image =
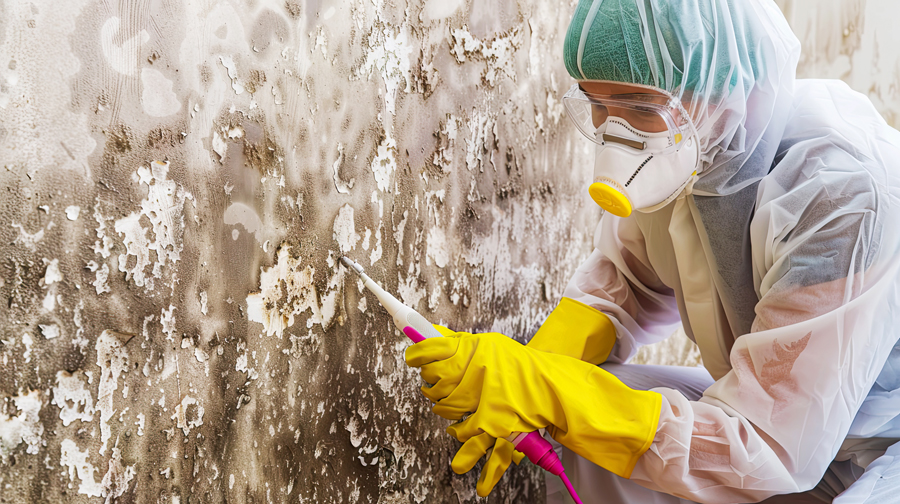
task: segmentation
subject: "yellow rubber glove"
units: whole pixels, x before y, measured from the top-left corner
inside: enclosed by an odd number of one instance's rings
[[[428,339],[409,347],[406,352],[406,364],[420,368],[421,377],[434,386],[422,388],[423,394],[436,403],[432,411],[445,418],[456,420],[471,412],[468,418],[449,427],[447,431],[463,443],[485,432],[495,438],[506,438],[513,432],[528,432],[544,428],[558,441],[581,456],[622,477],[629,477],[637,460],[649,447],[655,435],[661,406],[661,396],[656,392],[631,390],[609,373],[592,364],[566,356],[533,350],[499,333],[468,334],[458,333],[450,337]],[[444,335],[450,331],[445,328],[439,328]]]
[[[479,460],[487,454],[488,450],[493,449],[482,469],[476,487],[477,494],[485,498],[499,481],[511,463],[519,464],[525,455],[515,450],[513,444],[502,438],[496,439],[485,432],[468,439],[457,452],[451,463],[451,468],[458,474],[462,474],[472,469]]]
[[[597,365],[606,361],[616,341],[616,330],[608,316],[596,309],[571,298],[563,297],[527,345],[530,348],[575,358]]]
[[[477,494],[485,498],[499,481],[511,463],[519,464],[526,455],[515,450],[513,444],[503,438],[497,439],[485,433],[467,439],[457,452],[451,463],[451,468],[458,474],[463,474],[471,470],[483,456],[488,455],[487,459],[482,468],[476,487]],[[433,326],[446,338],[457,338],[462,334],[438,325]]]
[[[530,348],[561,355],[565,355],[598,365],[606,361],[616,340],[615,328],[607,316],[599,311],[574,299],[563,297],[528,344]],[[481,496],[486,496],[497,483],[509,465],[508,457],[500,458],[499,454],[505,454],[507,449],[511,449],[512,445],[503,439],[497,440],[486,433],[472,438],[458,452],[451,467],[459,474],[470,471],[489,447],[496,445],[494,452],[483,467],[476,491]],[[446,336],[455,337],[457,333],[435,325]],[[517,451],[513,451],[516,465],[524,455]],[[466,451],[467,445],[475,441],[470,452]]]

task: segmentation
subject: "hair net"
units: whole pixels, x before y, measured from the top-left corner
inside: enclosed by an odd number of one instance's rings
[[[663,0],[580,0],[565,38],[564,59],[569,73],[577,80],[600,80],[649,85],[666,91],[680,99],[693,119],[700,138],[701,156],[700,179],[693,188],[696,195],[722,195],[734,193],[760,179],[768,173],[782,132],[790,100],[800,46],[777,7],[771,1],[725,0],[702,0],[691,2],[670,2]]]

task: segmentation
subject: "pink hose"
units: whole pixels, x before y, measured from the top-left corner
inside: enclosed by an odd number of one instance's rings
[[[573,499],[576,504],[583,504],[573,487],[570,481],[563,471],[559,476],[563,482],[567,489],[570,495]]]

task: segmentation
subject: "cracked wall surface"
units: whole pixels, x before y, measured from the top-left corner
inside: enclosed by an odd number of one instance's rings
[[[407,342],[372,296],[336,260],[346,253],[405,302],[436,322],[463,330],[494,330],[526,342],[556,303],[568,278],[588,252],[599,212],[584,191],[592,171],[592,150],[567,121],[560,98],[571,82],[562,65],[561,41],[575,2],[424,0],[87,1],[0,0],[0,326],[0,502],[249,502],[371,503],[474,502],[477,473],[454,475],[448,464],[457,446],[418,390],[419,376],[402,362]],[[804,44],[801,76],[838,77],[869,95],[891,123],[897,125],[897,45],[889,14],[900,10],[887,0],[815,1],[779,1]],[[544,478],[527,461],[504,477],[488,502],[543,502]],[[698,355],[683,338],[642,350],[643,362],[694,363]]]
[[[555,304],[568,277],[587,254],[597,213],[582,188],[591,171],[591,149],[566,121],[560,97],[571,83],[561,63],[561,42],[569,18],[548,2],[495,2],[350,0],[67,2],[0,0],[0,203],[0,457],[0,502],[474,502],[477,473],[455,476],[448,464],[458,445],[418,391],[419,376],[402,362],[407,342],[370,294],[336,262],[346,253],[405,302],[434,320],[462,330],[498,330],[525,342]],[[541,502],[544,480],[529,463],[512,470],[491,497],[491,502]]]

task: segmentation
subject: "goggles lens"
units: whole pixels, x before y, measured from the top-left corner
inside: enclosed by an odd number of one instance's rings
[[[576,83],[562,99],[570,117],[584,136],[600,145],[608,145],[655,154],[665,154],[678,150],[693,130],[691,122],[676,99],[663,94],[631,94],[601,95],[586,92]],[[623,126],[616,128],[615,135],[605,131],[604,125],[608,125],[610,121]]]

